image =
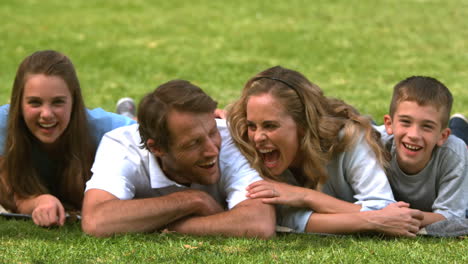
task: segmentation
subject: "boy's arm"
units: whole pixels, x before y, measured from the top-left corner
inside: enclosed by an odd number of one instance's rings
[[[326,214],[312,213],[307,223],[305,231],[309,232],[343,234],[362,232],[377,232],[392,236],[400,236],[415,237],[420,228],[421,222],[423,218],[423,214],[421,211],[408,208],[406,203],[399,202],[390,205],[381,210],[361,212],[357,213],[339,214]]]
[[[437,213],[429,212],[423,212],[424,218],[421,224],[421,227],[424,227],[428,225],[436,222],[441,221],[446,219],[446,217],[441,214]]]
[[[85,194],[82,212],[82,228],[85,233],[96,236],[108,236],[116,233],[139,232],[146,232],[156,230],[178,219],[191,215],[208,215],[221,212],[223,209],[207,193],[196,190],[186,190],[159,197],[142,199],[126,200],[121,200],[106,191],[98,189],[90,189]]]
[[[425,225],[442,220],[446,218],[456,217],[465,218],[465,212],[468,202],[468,151],[463,141],[451,136],[447,142],[448,146],[442,146],[439,155],[439,165],[436,172],[440,178],[437,182],[439,184],[437,187],[437,196],[432,206],[432,213],[427,213],[428,220]]]
[[[187,234],[198,235],[221,235],[241,237],[254,237],[267,239],[275,235],[275,212],[273,206],[262,203],[260,199],[247,199],[240,203],[230,210],[220,213],[212,215],[186,218],[169,225],[169,230]]]

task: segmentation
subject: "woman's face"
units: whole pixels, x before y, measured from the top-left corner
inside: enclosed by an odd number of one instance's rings
[[[35,74],[27,77],[22,98],[22,114],[27,127],[30,131],[39,141],[48,146],[56,142],[59,137],[63,134],[69,123],[71,114],[72,104],[72,98],[69,90],[64,80],[56,76],[47,76],[43,74]]]
[[[248,99],[246,111],[247,119],[248,136],[251,143],[256,149],[264,164],[270,171],[274,175],[279,175],[290,167],[299,167],[299,147],[298,128],[295,122],[291,116],[287,114],[282,104],[275,98],[269,94],[261,94],[252,96]]]

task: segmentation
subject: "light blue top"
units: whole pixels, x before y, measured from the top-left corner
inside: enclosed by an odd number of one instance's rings
[[[322,192],[339,199],[349,202],[361,205],[361,211],[378,210],[383,208],[390,204],[395,202],[390,185],[383,168],[378,161],[374,153],[366,141],[362,132],[355,144],[346,151],[338,154],[327,164],[328,179],[322,187]],[[291,228],[297,232],[303,232],[313,211],[308,208],[295,208],[284,206],[277,206],[277,221],[279,225]],[[292,177],[291,173],[288,177]]]
[[[113,113],[107,112],[100,108],[97,108],[92,110],[86,109],[87,112],[88,124],[90,132],[93,137],[95,142],[97,146],[104,134],[116,128],[136,123],[135,121],[127,117]],[[7,105],[0,106],[0,156],[4,155],[5,150],[5,146],[7,135],[8,116],[9,108],[9,104],[5,104]]]

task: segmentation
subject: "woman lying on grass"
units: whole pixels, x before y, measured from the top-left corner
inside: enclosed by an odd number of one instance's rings
[[[383,168],[385,160],[379,140],[368,119],[362,116],[352,107],[340,100],[325,97],[319,87],[313,84],[300,73],[277,66],[261,72],[248,81],[244,88],[242,96],[232,107],[228,114],[228,120],[233,138],[254,167],[267,179],[251,184],[248,189],[250,198],[262,198],[265,203],[278,204],[280,208],[277,212],[279,225],[290,227],[299,232],[348,233],[367,231],[376,231],[392,235],[413,236],[418,232],[423,213],[408,208],[408,204],[401,202],[395,203],[394,198]]]
[[[103,134],[117,127],[134,123],[131,119],[111,113],[106,112],[101,109],[87,110],[84,104],[78,79],[72,62],[64,55],[55,51],[38,51],[27,57],[19,66],[14,82],[10,101],[11,105],[0,106],[0,203],[10,210],[24,214],[31,214],[35,224],[42,226],[64,225],[65,219],[65,210],[80,210],[86,181],[91,177],[90,170],[97,145]]]

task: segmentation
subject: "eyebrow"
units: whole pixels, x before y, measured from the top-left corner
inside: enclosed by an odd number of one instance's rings
[[[25,99],[42,99],[42,97],[38,96],[29,96],[25,97]],[[52,97],[53,100],[59,99],[63,99],[63,100],[67,99],[67,96],[55,96],[57,97]]]

